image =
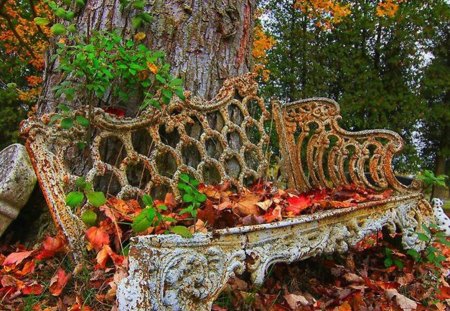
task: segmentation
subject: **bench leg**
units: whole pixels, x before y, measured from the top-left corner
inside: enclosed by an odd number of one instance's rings
[[[184,248],[147,247],[142,245],[133,246],[129,259],[129,276],[120,284],[117,295],[120,311],[136,310],[159,310],[202,311],[211,310],[214,301],[231,276],[237,273],[243,273],[245,265],[245,252],[241,250],[225,251],[219,247],[208,246]]]

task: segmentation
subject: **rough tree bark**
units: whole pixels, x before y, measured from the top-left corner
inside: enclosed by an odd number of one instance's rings
[[[147,0],[144,11],[149,13],[155,18],[152,22],[139,31],[146,33],[145,42],[150,49],[166,51],[167,60],[172,66],[171,73],[184,79],[185,83],[185,89],[191,91],[193,95],[198,95],[210,100],[219,89],[224,79],[248,72],[252,67],[251,59],[252,31],[254,24],[253,16],[257,0]],[[120,0],[88,0],[82,10],[77,13],[76,27],[82,33],[89,33],[95,30],[107,30],[118,29],[127,38],[138,32],[131,27],[131,20],[135,12],[120,10]],[[50,61],[52,48],[46,58],[45,83],[43,95],[43,99],[39,105],[39,114],[54,110],[57,104],[53,99],[52,88],[59,83],[60,77],[55,71],[55,62]]]

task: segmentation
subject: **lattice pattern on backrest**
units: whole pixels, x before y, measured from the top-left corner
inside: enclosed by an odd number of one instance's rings
[[[133,198],[144,193],[149,193],[161,198],[167,192],[172,192],[179,198],[179,191],[177,187],[179,175],[184,172],[194,175],[200,182],[213,183],[230,181],[237,189],[263,176],[268,166],[264,151],[269,139],[264,129],[264,123],[269,117],[264,102],[257,94],[258,87],[251,73],[239,77],[226,80],[221,90],[214,99],[208,102],[196,97],[188,99],[184,102],[175,100],[162,111],[150,109],[135,118],[117,118],[100,109],[95,109],[90,130],[77,125],[69,130],[63,130],[58,125],[50,125],[51,114],[39,118],[33,117],[22,123],[22,133],[27,139],[27,146],[42,189],[55,221],[69,239],[72,245],[77,244],[83,226],[79,219],[65,204],[65,193],[73,189],[75,180],[80,176],[85,176],[87,180],[93,183],[95,189],[104,191],[122,198]],[[81,150],[77,147],[77,142],[86,139],[88,130],[91,135],[89,147]],[[88,107],[73,112],[73,118],[77,115],[88,116]]]
[[[170,191],[178,195],[177,183],[179,175],[184,171],[193,175],[200,181],[210,183],[229,181],[238,189],[263,175],[267,167],[267,161],[264,154],[264,147],[268,142],[268,136],[264,130],[264,123],[269,117],[262,99],[257,96],[257,85],[250,74],[240,77],[227,80],[218,95],[211,101],[207,102],[197,98],[188,99],[186,102],[174,101],[161,112],[152,110],[134,119],[117,119],[100,109],[96,109],[93,121],[93,136],[90,145],[90,153],[77,151],[73,143],[85,135],[83,128],[78,127],[67,131],[44,124],[49,116],[43,116],[44,122],[35,120],[27,128],[40,129],[28,138],[32,140],[37,134],[46,136],[46,147],[55,154],[58,163],[64,163],[67,173],[64,177],[66,182],[75,180],[81,173],[97,188],[125,198],[150,193],[158,196]],[[72,159],[82,156],[87,159],[74,164]],[[87,115],[87,111],[81,110],[77,114]],[[82,161],[85,167],[78,167]]]
[[[399,183],[395,177],[391,167],[393,154],[401,150],[403,144],[402,139],[397,133],[386,130],[371,130],[356,132],[349,132],[339,128],[338,121],[341,117],[339,105],[332,100],[324,98],[312,98],[291,103],[281,106],[277,101],[273,101],[274,118],[277,122],[277,131],[280,136],[280,147],[283,156],[290,187],[305,191],[315,188],[330,188],[345,184],[353,183],[362,186],[380,190],[390,187],[403,192],[407,190],[405,186]]]

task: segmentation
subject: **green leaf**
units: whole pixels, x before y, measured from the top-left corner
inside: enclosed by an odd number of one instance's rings
[[[78,143],[77,141],[77,146],[79,149],[80,150],[84,150],[86,148],[87,144],[87,143],[83,141],[79,141]]]
[[[393,261],[392,258],[387,258],[384,260],[384,264],[386,268],[388,268],[392,266],[393,265]]]
[[[86,195],[89,203],[94,206],[97,207],[99,207],[105,204],[106,203],[106,199],[104,193],[102,192],[97,192],[91,191],[93,192],[88,192]]]
[[[167,210],[167,206],[163,204],[162,205],[158,205],[157,207],[159,211],[160,210],[166,211]]]
[[[192,234],[187,227],[183,226],[174,226],[170,228],[170,231],[181,236],[185,238],[189,238],[193,236]]]
[[[133,7],[136,9],[144,9],[145,4],[144,1],[136,1],[133,3]]]
[[[66,118],[62,119],[60,124],[61,126],[61,128],[66,129],[70,129],[73,125],[73,119],[71,118]]]
[[[169,98],[167,99],[171,99],[173,96],[173,92],[171,90],[167,89],[162,89],[161,92],[163,95],[163,96]]]
[[[195,196],[195,201],[201,203],[206,201],[207,197],[205,194],[201,193],[197,193]]]
[[[147,230],[151,225],[152,223],[153,222],[149,220],[147,216],[148,211],[147,210],[149,209],[143,209],[139,215],[134,218],[131,226],[133,231],[137,233],[140,232]]]
[[[84,177],[79,177],[75,182],[75,184],[78,188],[85,189],[87,183]]]
[[[153,17],[148,13],[145,12],[138,15],[142,18],[142,19],[144,22],[149,23],[152,21]]]
[[[76,117],[76,122],[82,126],[87,127],[89,126],[89,120],[83,116],[79,115],[77,116]]]
[[[84,194],[81,192],[75,191],[73,192],[69,192],[66,197],[66,201],[65,199],[66,205],[67,205],[73,208],[75,208],[81,205],[84,199]]]
[[[62,8],[58,7],[60,8],[56,8],[58,9],[54,10],[54,13],[57,17],[64,18],[66,14],[66,11]]]
[[[50,119],[50,124],[53,124],[58,120],[62,118],[62,116],[58,114],[53,115]]]
[[[60,104],[56,107],[59,109],[64,112],[69,112],[71,110],[67,105],[63,104]]]
[[[143,19],[138,16],[132,18],[132,27],[136,29],[140,27],[142,25]]]
[[[393,262],[395,265],[396,266],[400,269],[401,269],[405,266],[404,265],[402,261],[398,259],[394,259]]]
[[[75,14],[74,12],[70,11],[66,11],[66,13],[64,17],[62,17],[66,20],[70,21],[74,18]]]
[[[430,237],[427,235],[423,233],[417,233],[418,237],[419,240],[421,241],[428,242],[430,241]]]
[[[36,17],[35,19],[34,17],[34,21],[37,25],[41,26],[45,26],[49,24],[50,22],[50,20],[46,18],[42,17]]]
[[[415,261],[419,261],[418,260],[420,257],[419,251],[418,253],[417,251],[413,249],[409,249],[407,252],[407,254],[411,256]]]
[[[160,83],[165,84],[166,84],[166,79],[160,75],[158,74],[155,75],[156,81],[157,79]]]
[[[90,210],[86,210],[86,212],[85,210],[81,216],[82,221],[87,225],[90,226],[96,225],[97,215],[94,211]]]
[[[189,202],[187,203],[194,202],[195,199],[194,198],[191,194],[184,194],[182,198],[183,200],[183,202]]]
[[[64,25],[57,23],[58,24],[54,24],[51,28],[51,32],[55,35],[60,35],[64,34],[66,30],[64,26]]]
[[[83,0],[77,0],[75,1],[78,7],[79,6],[84,6],[85,5],[85,1]]]
[[[189,183],[190,182],[190,178],[188,174],[184,173],[182,173],[179,178],[180,180],[186,183]]]
[[[170,87],[181,86],[183,84],[183,80],[179,78],[175,78],[177,79],[172,79],[174,80],[170,81],[169,85]]]
[[[152,197],[149,195],[146,194],[142,196],[142,200],[145,205],[150,207],[153,206],[153,202],[154,204]]]
[[[70,33],[74,33],[77,32],[77,28],[76,28],[75,24],[70,24],[67,28],[67,29]]]
[[[175,89],[174,91],[177,96],[182,100],[184,101],[186,99],[184,95],[184,93],[182,89]]]

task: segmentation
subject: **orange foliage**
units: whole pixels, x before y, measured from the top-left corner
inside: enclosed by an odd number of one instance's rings
[[[252,51],[252,55],[255,62],[254,71],[262,77],[263,81],[268,81],[270,72],[267,68],[266,70],[267,58],[267,51],[273,47],[276,43],[275,39],[271,36],[265,33],[261,25],[257,24],[254,29],[254,38]]]
[[[50,35],[50,31],[48,27],[38,27],[34,21],[34,17],[39,16],[51,17],[51,13],[48,7],[41,1],[36,2],[33,7],[25,7],[23,3],[13,0],[8,0],[3,4],[3,9],[0,15],[0,37],[1,47],[6,54],[15,56],[22,62],[29,65],[34,70],[38,72],[44,70],[44,52],[48,45],[47,39]],[[29,101],[35,98],[40,92],[39,86],[42,82],[42,78],[33,75],[26,77],[30,89],[19,91],[19,98],[24,101]],[[30,9],[34,13],[30,14]]]
[[[349,4],[343,4],[333,0],[297,0],[294,5],[294,7],[300,10],[311,18],[318,19],[316,24],[318,27],[331,28],[332,24],[336,24],[340,22],[347,16],[351,13],[350,6]]]
[[[383,1],[378,3],[376,10],[377,17],[378,16],[383,17],[387,17],[392,18],[396,13],[398,11],[399,5],[398,3],[402,1],[390,0],[385,0]]]

